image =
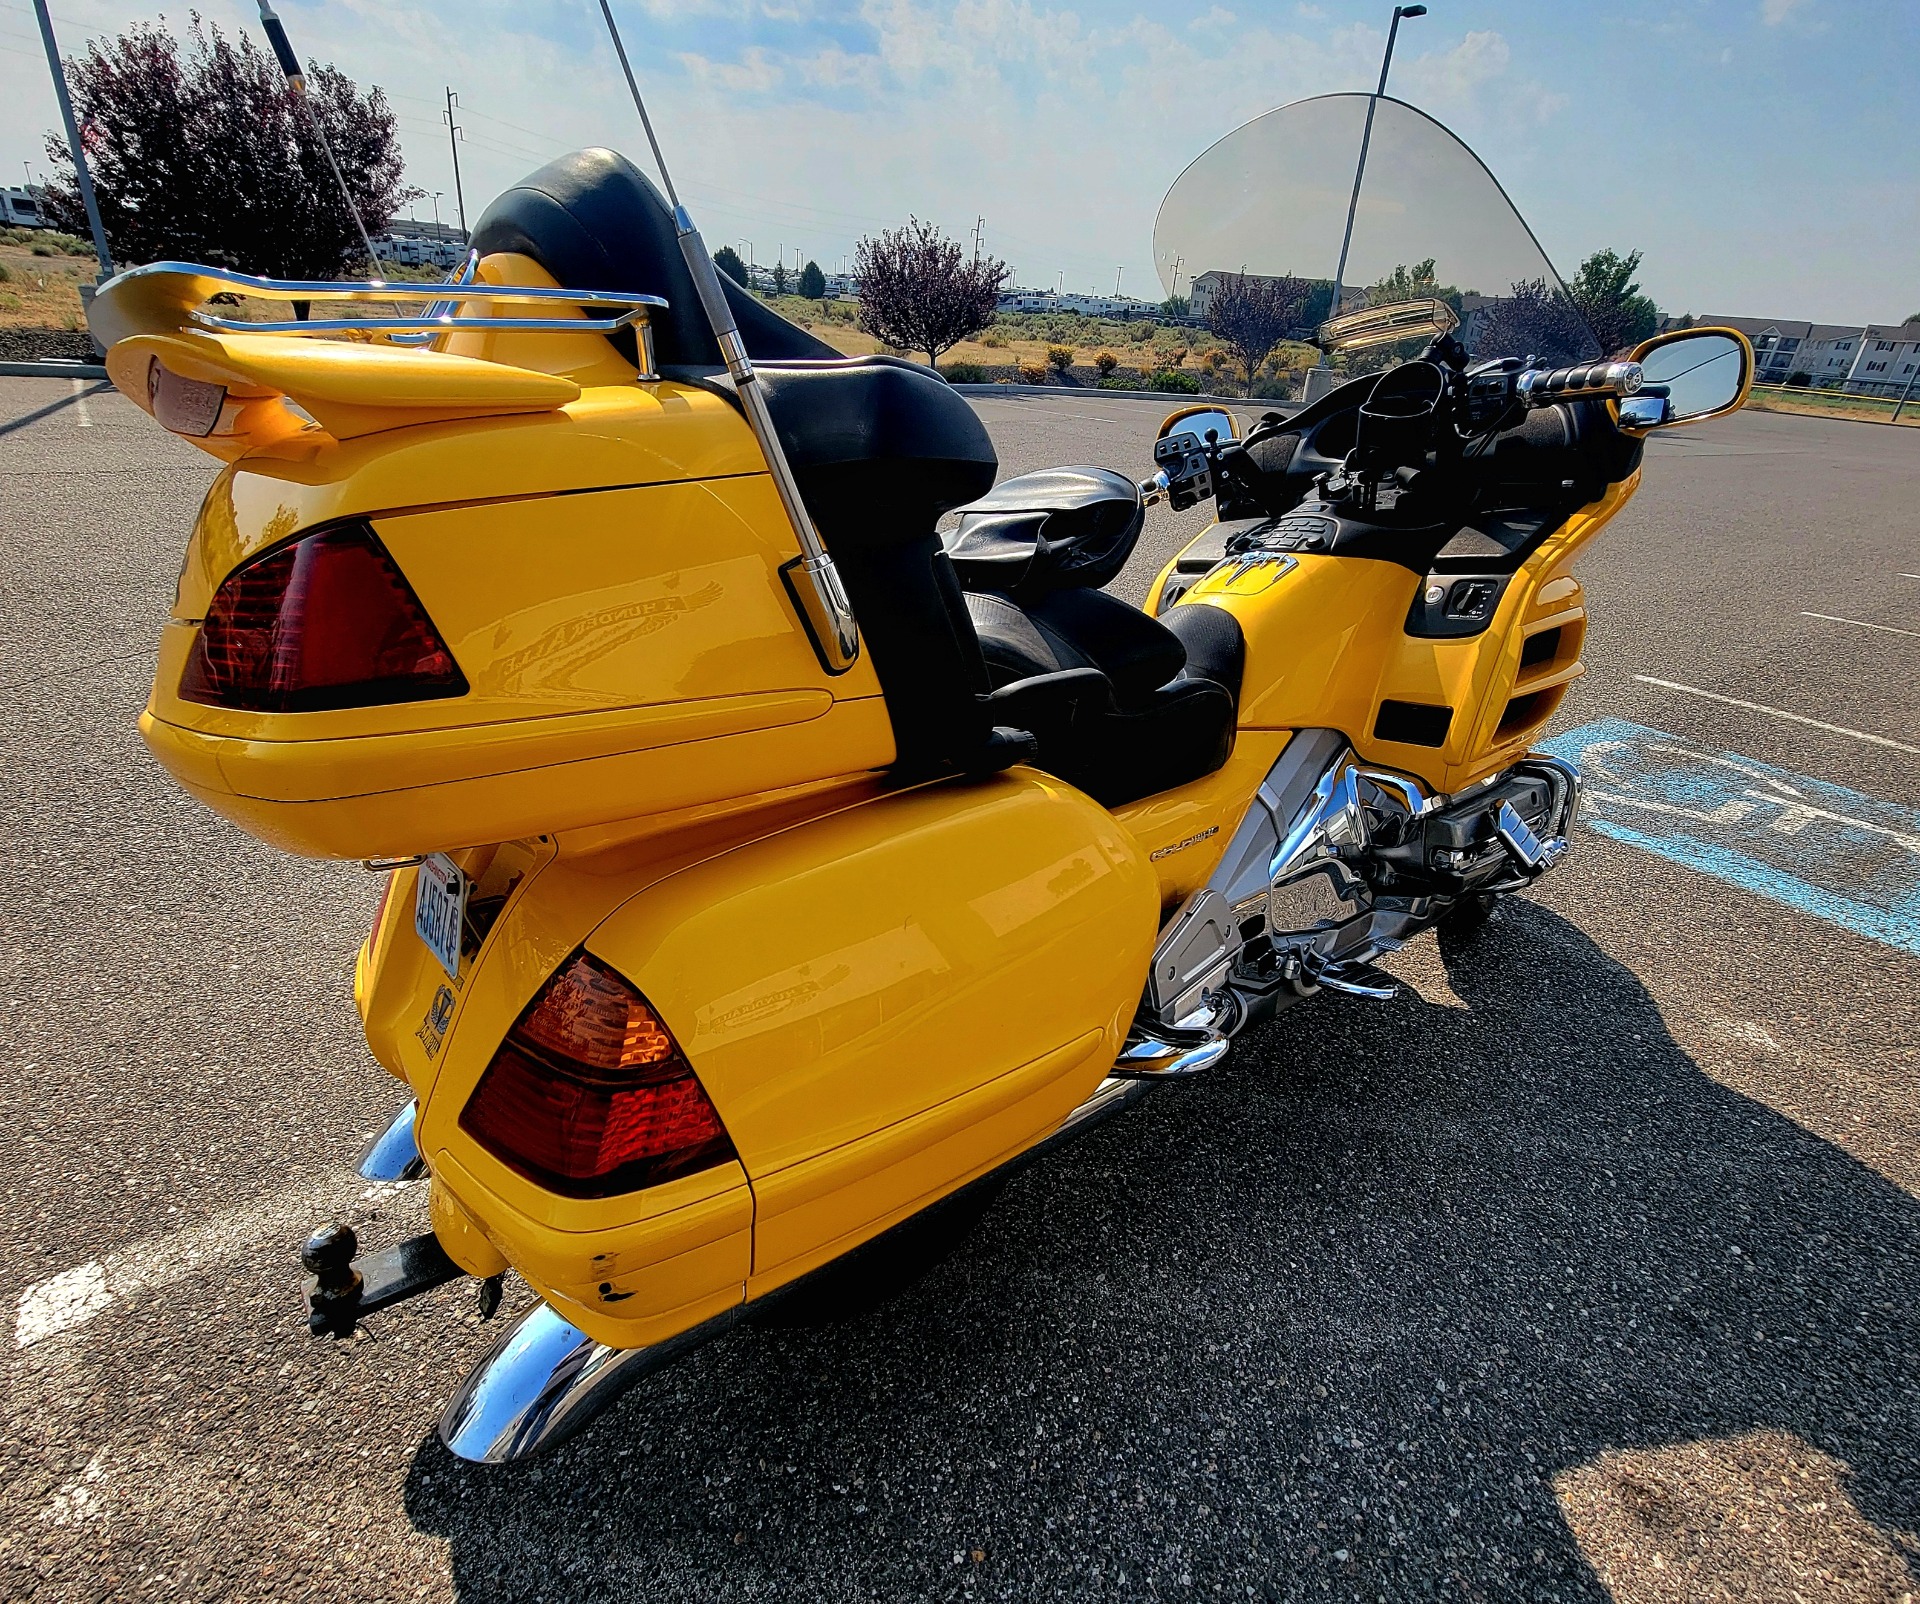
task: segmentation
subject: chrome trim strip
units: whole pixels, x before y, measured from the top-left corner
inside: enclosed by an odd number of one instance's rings
[[[214,316],[197,309],[188,314],[193,325],[225,333],[252,334],[319,334],[360,331],[367,332],[449,331],[607,333],[645,322],[647,309],[635,307],[610,318],[561,319],[536,317],[457,316],[379,317],[266,321],[251,321]]]
[[[409,1101],[392,1120],[387,1128],[368,1145],[357,1167],[357,1172],[362,1178],[377,1182],[396,1183],[413,1180],[426,1173],[426,1165],[418,1147],[415,1126],[418,1101]]]
[[[506,1330],[455,1391],[437,1427],[441,1440],[455,1456],[472,1463],[498,1465],[520,1460],[561,1443],[582,1429],[637,1382],[724,1333],[757,1308],[805,1282],[804,1277],[750,1304],[738,1305],[685,1332],[648,1347],[618,1350],[595,1342],[543,1302]],[[1026,1168],[1151,1093],[1157,1078],[1134,1078],[1116,1074],[1108,1076],[1050,1134],[969,1185],[973,1186]],[[1215,1062],[1230,1045],[1222,1038],[1208,1047]]]
[[[1179,1032],[1193,1039],[1184,1042],[1165,1040],[1143,1033],[1130,1036],[1111,1072],[1111,1076],[1122,1079],[1171,1079],[1188,1077],[1208,1069],[1225,1057],[1231,1045],[1226,1036],[1210,1029]]]
[[[543,1302],[508,1329],[455,1392],[437,1426],[440,1439],[454,1456],[472,1463],[498,1465],[524,1458],[564,1441],[596,1417],[637,1381],[732,1327],[744,1313],[744,1304],[659,1344],[620,1350],[593,1341]]]

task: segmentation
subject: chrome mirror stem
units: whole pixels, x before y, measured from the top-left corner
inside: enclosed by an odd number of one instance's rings
[[[742,405],[744,415],[759,444],[801,556],[781,569],[803,624],[827,673],[835,675],[848,671],[859,656],[859,635],[852,608],[834,563],[808,513],[715,266],[685,206],[680,201],[661,152],[608,1],[600,0],[603,15],[673,208],[680,249]]]

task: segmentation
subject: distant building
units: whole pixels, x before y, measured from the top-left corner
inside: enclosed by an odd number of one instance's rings
[[[41,200],[43,191],[40,185],[25,187],[13,187],[0,190],[0,226],[38,228],[49,226],[43,214]]]
[[[1912,383],[1917,394],[1916,368],[1920,366],[1920,324],[1851,326],[1704,314],[1691,319],[1693,325],[1731,327],[1746,335],[1755,349],[1755,383],[1785,384],[1801,375],[1810,386],[1870,395],[1898,396]],[[1679,326],[1679,319],[1662,318],[1662,329]]]
[[[465,259],[468,248],[467,236],[454,225],[403,219],[393,221],[382,235],[376,236],[372,242],[383,263],[416,267],[431,266],[451,270]]]
[[[1001,312],[1040,313],[1078,313],[1088,316],[1128,320],[1158,315],[1160,304],[1128,296],[1061,294],[1053,291],[1015,288],[1000,293],[996,309]]]

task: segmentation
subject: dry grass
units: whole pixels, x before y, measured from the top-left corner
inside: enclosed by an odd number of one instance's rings
[[[1893,422],[1897,403],[1893,400],[1866,396],[1838,395],[1795,387],[1756,387],[1750,393],[1746,405],[1757,410],[1880,422]],[[1920,386],[1916,386],[1916,392],[1897,421],[1901,426],[1920,425]]]
[[[1794,1435],[1759,1430],[1744,1436],[1609,1452],[1553,1478],[1561,1511],[1599,1581],[1620,1604],[1914,1604],[1909,1556],[1914,1550],[1913,1533],[1891,1537],[1863,1515],[1848,1493],[1850,1468]]]
[[[0,326],[77,331],[85,327],[79,291],[81,284],[93,282],[97,269],[92,256],[36,256],[28,246],[0,243],[0,266],[7,276],[0,284]]]

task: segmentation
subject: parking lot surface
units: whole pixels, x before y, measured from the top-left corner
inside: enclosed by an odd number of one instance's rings
[[[213,468],[110,391],[0,380],[0,736],[3,748],[0,1290],[7,1372],[0,1449],[0,1589],[11,1599],[905,1600],[922,1598],[1911,1600],[1920,1584],[1920,700],[1920,437],[1892,429],[1754,412],[1649,444],[1643,492],[1581,564],[1594,624],[1556,736],[1598,775],[1574,855],[1468,948],[1418,941],[1393,961],[1410,988],[1391,1004],[1321,996],[1243,1038],[1227,1061],[1017,1178],[965,1247],[880,1311],[830,1329],[736,1332],[648,1383],[548,1460],[499,1472],[453,1462],[431,1431],[452,1384],[494,1338],[457,1286],[415,1301],[342,1344],[305,1336],[294,1253],[310,1225],[338,1212],[375,1244],[421,1227],[421,1188],[369,1189],[350,1165],[401,1098],[359,1041],[350,966],[380,886],[361,868],[284,859],[196,808],[148,759],[134,730],[189,523]],[[1081,460],[1145,473],[1157,404],[1064,393],[979,400],[1007,472]],[[1134,598],[1202,514],[1156,515],[1117,589]]]

